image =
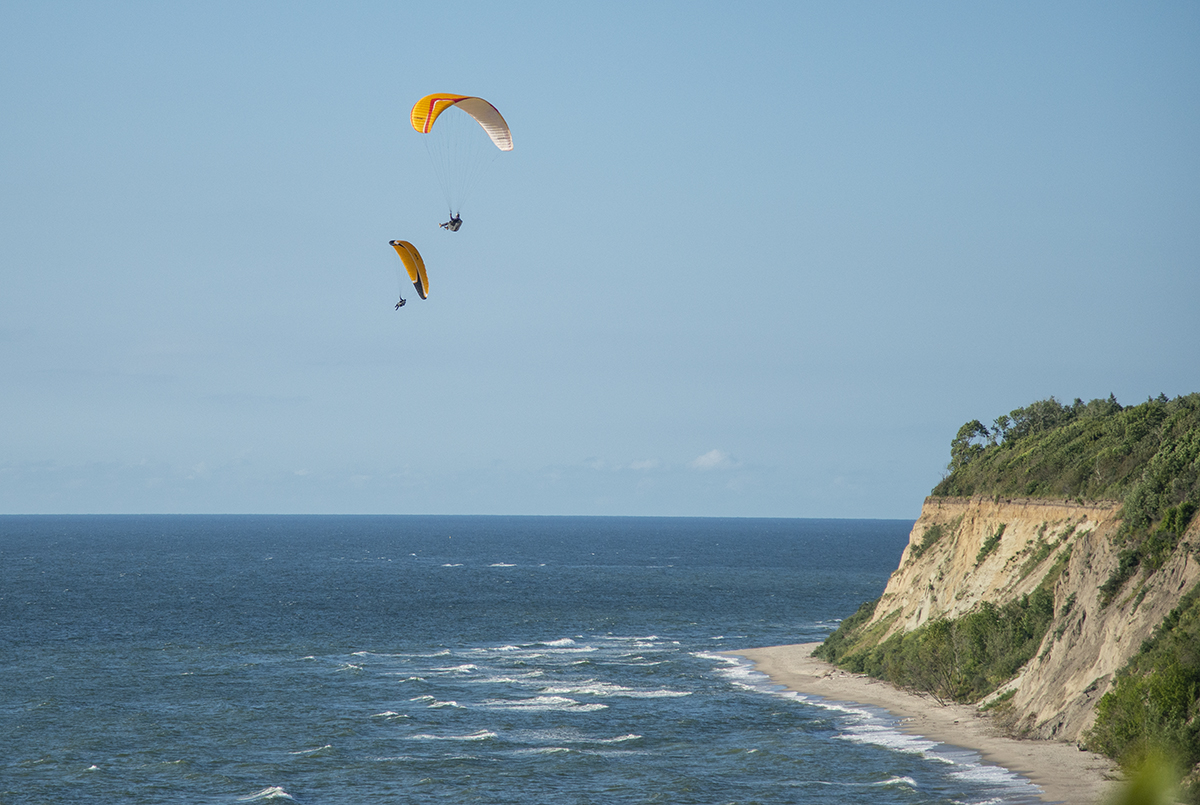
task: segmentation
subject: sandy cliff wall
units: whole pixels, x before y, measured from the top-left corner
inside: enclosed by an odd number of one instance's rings
[[[1001,604],[1031,592],[1054,570],[1061,571],[1055,584],[1055,617],[1035,658],[1028,663],[1018,677],[983,703],[1012,690],[1012,710],[1021,729],[1035,736],[1075,741],[1094,719],[1096,702],[1109,689],[1114,676],[1177,603],[1200,579],[1200,567],[1192,550],[1181,550],[1148,580],[1136,576],[1107,607],[1100,607],[1100,588],[1117,566],[1119,549],[1111,542],[1120,524],[1118,503],[1083,504],[1049,499],[927,498],[897,570],[893,573],[871,621],[884,635],[916,628],[931,619],[960,617],[984,601]],[[1200,546],[1199,517],[1184,536],[1184,542]]]

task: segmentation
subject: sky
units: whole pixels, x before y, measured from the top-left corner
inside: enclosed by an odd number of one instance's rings
[[[49,2],[0,5],[0,513],[351,513],[913,518],[943,473],[957,428],[1051,396],[1065,402],[1114,395],[1124,405],[1200,391],[1200,11],[1194,2],[501,3]],[[484,96],[510,123],[515,149],[492,159],[454,234],[438,228],[448,212],[422,137],[408,126],[412,103],[432,91]],[[430,297],[418,299],[388,241],[412,241],[428,265]]]

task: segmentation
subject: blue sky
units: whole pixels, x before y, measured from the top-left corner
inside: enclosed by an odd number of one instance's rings
[[[1200,7],[1193,3],[274,3],[44,3],[0,5],[0,455],[0,512],[247,512],[579,514],[913,518],[942,472],[957,427],[1039,400],[1117,396],[1123,404],[1200,391]],[[406,119],[413,101],[432,91],[481,95],[503,110],[516,148],[496,159],[453,234],[438,229],[446,210],[423,144]],[[429,266],[431,296],[396,311],[396,237],[414,242]]]

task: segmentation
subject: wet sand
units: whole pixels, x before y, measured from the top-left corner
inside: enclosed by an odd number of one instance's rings
[[[990,720],[968,705],[940,705],[931,698],[901,690],[888,683],[844,671],[810,655],[819,642],[726,652],[753,661],[757,670],[788,689],[829,699],[881,707],[902,719],[902,728],[907,732],[940,742],[976,751],[986,760],[1024,776],[1042,789],[1043,801],[1070,805],[1095,805],[1108,799],[1115,790],[1116,765],[1102,756],[1080,750],[1074,744],[1052,741],[1011,739],[998,734]]]

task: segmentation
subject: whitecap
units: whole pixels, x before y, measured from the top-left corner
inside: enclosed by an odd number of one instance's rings
[[[448,567],[446,568],[455,567],[461,567],[464,565],[461,563],[445,563],[440,566],[443,567]]]
[[[411,736],[410,740],[459,741],[479,741],[492,739],[497,737],[497,733],[486,730],[480,730],[473,733],[462,735],[452,735],[444,736],[428,734],[419,734]]]
[[[702,659],[717,661],[734,666],[743,666],[749,670],[753,669],[753,664],[741,657],[727,655],[701,651],[692,653],[692,656]]]
[[[611,683],[593,680],[587,680],[579,684],[563,686],[548,687],[541,689],[544,694],[575,695],[589,695],[605,697],[616,696],[631,698],[668,698],[690,696],[692,692],[665,690],[640,690]]]
[[[905,785],[915,789],[917,785],[916,781],[911,777],[904,776],[900,777],[893,777],[886,780],[874,783],[871,785],[882,787],[896,785]]]
[[[588,741],[588,743],[607,744],[617,744],[640,739],[644,736],[638,734],[630,733],[628,734],[606,739],[596,739]]]
[[[332,745],[326,745],[310,749],[300,750],[289,752],[290,755],[305,755],[317,753],[327,749],[331,749]]]
[[[493,563],[487,566],[494,568],[504,568],[515,567],[516,565],[514,564],[498,562],[499,563]]]
[[[576,700],[561,696],[543,695],[527,699],[505,700],[486,700],[483,705],[489,709],[527,712],[550,711],[573,712],[589,712],[606,709],[607,705],[597,703],[587,704],[582,704]]]
[[[254,794],[237,798],[241,802],[247,802],[277,799],[285,799],[291,801],[295,801],[293,797],[286,792],[283,788],[277,786],[273,786],[264,789]]]
[[[550,647],[568,647],[576,645],[575,639],[570,638],[563,638],[555,640],[538,642],[538,645]]]

